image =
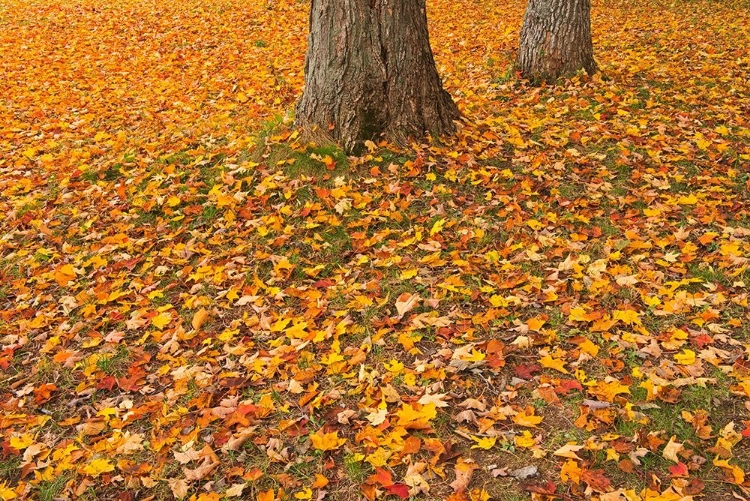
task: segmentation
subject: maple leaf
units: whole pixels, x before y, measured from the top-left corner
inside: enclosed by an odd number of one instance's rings
[[[628,325],[634,324],[639,325],[641,324],[640,316],[636,311],[632,310],[615,310],[613,314],[613,319],[621,321]]]
[[[200,465],[193,469],[183,468],[183,472],[185,476],[185,480],[189,482],[201,480],[211,473],[215,469],[220,465],[220,462],[210,457],[206,456]]]
[[[479,449],[488,450],[495,446],[497,441],[497,437],[476,437],[472,436],[471,439],[477,443],[470,448],[475,449]]]
[[[294,498],[297,499],[303,500],[307,500],[312,498],[312,490],[309,488],[304,488],[303,490],[298,492],[294,494]]]
[[[196,312],[193,317],[191,324],[194,330],[199,331],[206,322],[209,316],[208,311],[202,308]]]
[[[269,490],[259,492],[257,495],[257,501],[274,501],[276,498],[276,494],[274,490],[275,489],[267,489]]]
[[[396,483],[386,486],[385,485],[385,490],[390,494],[397,496],[402,499],[407,499],[410,497],[409,490],[408,486],[406,484]]]
[[[566,482],[571,481],[576,484],[580,483],[583,470],[579,466],[577,462],[572,460],[567,460],[564,464],[560,472],[561,481]]]
[[[559,359],[554,359],[551,355],[547,355],[539,359],[539,363],[543,366],[542,367],[554,369],[564,374],[569,374],[568,370],[564,367],[565,363],[564,361]]]
[[[159,498],[162,478],[175,498],[325,499],[342,497],[341,481],[358,468],[375,468],[380,481],[363,480],[362,498],[440,497],[429,486],[463,460],[500,476],[525,477],[548,450],[563,486],[547,481],[519,486],[540,498],[621,498],[727,497],[748,481],[740,460],[750,429],[742,404],[717,413],[684,405],[697,391],[712,395],[719,386],[741,401],[750,395],[743,328],[747,322],[747,162],[747,63],[732,44],[746,15],[735,3],[676,2],[643,17],[641,2],[608,3],[608,16],[594,16],[601,65],[619,78],[580,75],[543,88],[498,82],[498,69],[512,63],[525,3],[484,4],[481,22],[465,22],[477,9],[471,2],[437,0],[428,14],[435,56],[446,82],[465,114],[455,138],[390,144],[387,137],[365,141],[361,156],[349,157],[334,145],[313,143],[294,129],[290,111],[305,82],[299,61],[306,45],[307,3],[288,0],[243,3],[228,9],[210,0],[193,9],[182,0],[165,0],[158,9],[130,0],[90,9],[94,3],[5,1],[0,22],[17,29],[2,41],[5,101],[0,116],[0,366],[8,380],[2,418],[5,462],[21,461],[18,474],[0,481],[0,499],[41,498],[62,471],[77,470],[79,480],[64,482],[56,496],[106,498],[114,491]],[[496,455],[480,453],[500,431],[534,463],[524,468],[495,468]],[[249,488],[266,473],[225,460],[250,443],[274,465],[274,489]],[[659,415],[678,410],[697,443],[665,435]],[[554,437],[576,426],[590,438],[583,444],[554,445]],[[486,501],[488,492],[468,484],[449,498],[455,501]],[[441,418],[452,419],[467,442],[445,441]],[[292,473],[300,461],[325,474],[301,483]],[[573,423],[550,419],[549,412],[572,405],[580,410]],[[548,403],[539,432],[514,420],[541,419],[528,405]],[[317,434],[334,435],[329,455],[314,449]],[[690,59],[651,56],[656,46],[662,54],[692,54]],[[717,475],[709,495],[699,479]],[[645,472],[648,489],[631,493]],[[63,440],[48,432],[53,417]],[[589,463],[600,453],[602,472]],[[659,454],[667,464],[643,461]],[[685,30],[663,30],[666,21]]]
[[[408,312],[418,305],[418,304],[421,299],[419,296],[406,293],[400,295],[395,304],[398,313],[398,317],[401,318]]]
[[[229,487],[223,494],[227,497],[237,497],[241,496],[247,484],[241,483],[237,483]]]
[[[310,438],[313,448],[323,451],[329,451],[337,449],[346,443],[346,439],[340,438],[338,436],[338,432],[336,431],[329,433],[325,433],[322,428],[315,433],[310,435]]]
[[[534,413],[534,408],[531,406],[527,406],[523,411],[519,412],[513,416],[513,422],[521,426],[530,427],[535,427],[542,422],[543,418],[542,416],[536,416]]]
[[[459,458],[455,466],[455,477],[454,481],[450,483],[451,488],[456,492],[462,492],[466,491],[470,482],[474,472],[479,467],[473,460],[469,459]]]
[[[395,413],[398,418],[398,424],[405,429],[430,429],[429,422],[436,417],[437,413],[436,405],[432,402],[424,405],[403,404],[401,408]]]
[[[115,466],[106,459],[102,458],[98,458],[91,461],[83,468],[83,472],[87,474],[92,476],[97,477],[103,473],[114,472]]]
[[[514,438],[514,442],[516,446],[523,448],[530,448],[536,445],[536,441],[529,431],[523,430],[522,434]]]
[[[181,479],[168,479],[167,481],[174,496],[179,499],[186,497],[189,491],[189,486],[185,480]]]
[[[679,463],[680,461],[677,454],[684,449],[683,444],[677,443],[676,440],[676,436],[672,436],[662,452],[663,457],[676,463]]]
[[[20,436],[12,436],[9,441],[10,446],[20,451],[28,447],[34,443],[34,437],[30,434],[24,434]]]
[[[719,459],[717,456],[713,461],[714,465],[722,469],[725,473],[730,481],[738,485],[743,484],[745,480],[745,476],[744,471],[740,467],[736,465],[730,464],[728,460],[724,459]]]
[[[14,490],[8,487],[6,482],[4,480],[0,485],[0,497],[3,501],[7,501],[18,498],[18,496]]]
[[[678,364],[685,365],[692,365],[696,360],[696,354],[692,350],[686,349],[681,353],[674,355],[675,360]]]
[[[669,467],[670,474],[676,477],[684,477],[688,476],[688,469],[686,465],[682,462],[678,462],[678,464]]]
[[[575,442],[571,442],[560,448],[556,450],[553,454],[556,456],[578,460],[582,459],[575,453],[583,449],[583,446],[575,444]]]
[[[313,490],[314,489],[319,489],[325,487],[329,484],[329,480],[324,476],[320,474],[316,474],[315,477],[315,481],[312,485]]]
[[[172,319],[171,315],[167,312],[162,312],[157,315],[151,319],[151,324],[159,329],[163,329],[165,327],[170,323]]]
[[[67,264],[58,268],[54,273],[54,277],[57,282],[61,287],[65,287],[70,282],[76,278],[77,274],[75,269],[72,264]]]
[[[581,475],[581,479],[588,484],[590,488],[597,492],[606,492],[611,487],[611,480],[604,474],[604,470],[600,469],[585,469]]]
[[[449,403],[444,400],[446,398],[446,394],[435,394],[425,393],[418,401],[419,404],[424,405],[432,404],[439,408],[449,407]]]
[[[435,221],[431,229],[430,230],[429,235],[432,236],[442,231],[445,225],[446,221],[447,220],[442,218]]]

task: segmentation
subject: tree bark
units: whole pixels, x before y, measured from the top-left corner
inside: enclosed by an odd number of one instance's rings
[[[454,120],[459,118],[459,111],[448,93],[444,90],[435,66],[428,36],[425,0],[312,0],[310,15],[310,29],[305,69],[305,89],[296,109],[296,124],[303,129],[317,128],[341,143],[348,152],[359,148],[365,140],[373,140],[383,135],[389,140],[402,143],[409,137],[420,138],[429,132],[441,135],[455,132]]]
[[[572,76],[583,68],[589,75],[596,72],[597,66],[593,54],[590,17],[590,0],[529,0],[523,22],[516,65],[523,77],[537,81],[546,80],[551,82],[560,77]]]

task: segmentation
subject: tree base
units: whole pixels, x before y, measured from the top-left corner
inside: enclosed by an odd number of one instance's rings
[[[516,66],[523,77],[535,81],[554,81],[561,77],[573,76],[582,69],[591,75],[596,72],[598,68],[593,56],[590,22],[590,0],[529,0],[523,23]]]
[[[296,126],[309,130],[317,129],[339,142],[349,152],[360,149],[364,141],[382,137],[401,144],[409,138],[421,138],[428,132],[440,135],[455,133],[455,122],[460,116],[457,107],[444,89],[436,69],[429,41],[424,0],[312,0],[309,38],[305,72],[306,78],[305,89],[296,109]]]

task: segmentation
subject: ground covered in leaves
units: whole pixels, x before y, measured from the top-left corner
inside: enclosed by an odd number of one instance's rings
[[[303,143],[288,123],[302,84],[307,5],[297,1],[166,0],[158,2],[86,0],[5,0],[0,7],[0,406],[0,499],[362,499],[563,499],[638,500],[745,499],[750,467],[750,204],[750,11],[746,2],[612,0],[594,2],[593,21],[599,75],[536,88],[517,80],[511,69],[523,8],[522,2],[429,1],[433,45],[441,74],[465,117],[456,139],[401,148],[373,143],[362,158],[348,158],[333,146]]]

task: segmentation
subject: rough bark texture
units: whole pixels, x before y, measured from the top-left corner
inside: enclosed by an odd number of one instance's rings
[[[296,109],[296,125],[306,129],[317,127],[339,141],[350,152],[364,141],[374,139],[383,134],[390,140],[402,142],[409,137],[423,137],[425,133],[447,134],[455,132],[454,120],[459,119],[459,113],[449,94],[444,90],[435,66],[428,35],[425,0],[312,0],[310,15],[310,30],[305,70],[305,89]]]
[[[596,73],[597,67],[593,54],[590,20],[590,0],[529,0],[525,14],[520,39],[518,57],[516,63],[517,68],[526,79],[553,81],[560,77],[571,76],[581,69],[590,74]]]

